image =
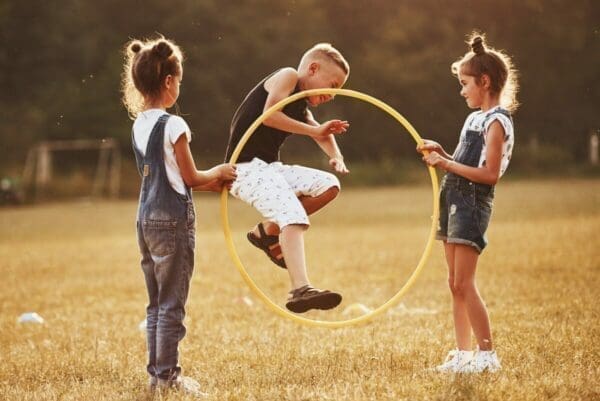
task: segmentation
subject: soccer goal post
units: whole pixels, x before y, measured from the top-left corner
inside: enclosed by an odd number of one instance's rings
[[[22,178],[23,187],[27,194],[31,190],[36,198],[44,195],[46,190],[54,179],[54,167],[55,160],[61,158],[57,153],[68,151],[97,151],[98,156],[95,162],[95,171],[91,179],[91,197],[98,197],[105,194],[112,198],[118,197],[120,185],[121,156],[117,141],[111,137],[104,139],[86,139],[66,140],[44,141],[37,144],[28,151]]]

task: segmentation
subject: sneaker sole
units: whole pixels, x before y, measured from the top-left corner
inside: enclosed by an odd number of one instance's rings
[[[331,293],[319,294],[294,301],[286,302],[286,308],[295,313],[304,313],[311,309],[328,310],[334,308],[340,304],[342,300],[341,294]]]

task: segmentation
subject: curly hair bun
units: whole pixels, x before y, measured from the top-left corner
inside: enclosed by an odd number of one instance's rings
[[[471,44],[471,48],[473,52],[477,55],[480,55],[486,53],[486,50],[485,50],[483,38],[480,36],[475,36],[472,40]]]
[[[173,54],[173,49],[166,41],[162,40],[157,43],[157,44],[153,46],[152,51],[154,53],[161,59],[166,59]]]
[[[130,46],[130,51],[134,53],[138,53],[142,48],[142,44],[138,41],[134,41]]]

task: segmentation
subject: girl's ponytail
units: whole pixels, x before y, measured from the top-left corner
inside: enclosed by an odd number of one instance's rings
[[[486,51],[483,38],[480,36],[474,36],[471,41],[470,45],[472,50],[475,55],[481,55],[486,53]]]
[[[142,43],[139,41],[135,40],[131,42],[129,46],[129,52],[132,53],[139,53],[142,48]]]
[[[153,55],[155,55],[161,60],[165,60],[169,58],[173,53],[173,49],[165,40],[161,40],[153,46],[151,52],[152,50]]]

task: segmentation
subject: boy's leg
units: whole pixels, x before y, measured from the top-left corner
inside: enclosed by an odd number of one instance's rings
[[[281,174],[299,199],[308,216],[314,214],[336,198],[340,191],[340,182],[334,174],[320,170],[297,165],[286,165],[279,163],[273,163],[272,166],[278,174]],[[272,221],[262,221],[265,231],[269,235],[278,235],[280,231],[279,225]],[[258,234],[258,227],[254,227],[254,233]]]
[[[321,194],[316,196],[304,195],[299,196],[299,199],[302,204],[308,215],[312,215],[321,209],[337,197],[340,191],[339,187],[335,186],[330,187]]]
[[[471,327],[465,302],[463,298],[455,295],[454,283],[455,281],[455,244],[444,241],[444,245],[445,255],[448,267],[448,284],[452,293],[453,303],[453,318],[454,322],[457,347],[460,350],[470,351],[472,347],[471,344]]]
[[[238,165],[238,176],[230,191],[232,195],[256,208],[264,217],[266,221],[263,225],[266,235],[271,235],[276,237],[265,239],[263,245],[257,242],[256,246],[268,253],[272,260],[283,258],[282,251],[278,243],[279,227],[289,224],[299,224],[308,225],[309,221],[306,213],[296,194],[277,169],[277,163],[268,164],[258,159],[255,159],[251,162]],[[252,231],[253,237],[260,240],[263,236],[257,224]],[[275,242],[267,248],[266,243]]]
[[[285,226],[280,235],[280,239],[281,249],[285,258],[287,267],[291,282],[292,289],[296,289],[309,284],[305,260],[304,243],[303,236],[307,226],[296,224],[292,224]]]
[[[459,244],[455,244],[455,252],[454,259],[455,267],[454,290],[454,297],[458,297],[465,304],[469,320],[478,343],[480,350],[491,350],[493,347],[488,312],[475,284],[475,272],[479,254],[475,248],[469,245]]]
[[[332,186],[321,194],[316,196],[303,195],[297,196],[306,212],[309,216],[317,212],[337,197],[340,191],[337,186]],[[264,220],[262,223],[266,233],[269,235],[279,235],[280,229],[276,222]],[[253,233],[260,238],[260,233],[257,224],[253,229]]]
[[[326,290],[320,290],[312,287],[309,282],[305,260],[304,245],[303,236],[307,226],[300,224],[288,224],[283,227],[280,236],[281,247],[287,264],[287,267],[291,282],[292,290],[286,304],[286,308],[295,313],[302,313],[312,309],[316,309],[327,310],[335,307],[340,304],[342,297],[340,294]]]

